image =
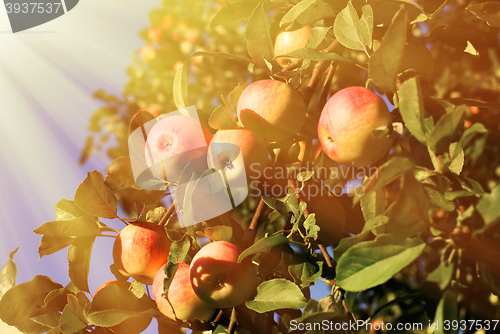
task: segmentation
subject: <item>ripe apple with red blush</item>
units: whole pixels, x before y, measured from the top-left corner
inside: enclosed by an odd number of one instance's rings
[[[268,164],[268,158],[267,145],[263,138],[255,132],[245,128],[236,127],[224,130],[219,130],[214,136],[210,144],[207,159],[208,165],[217,170],[224,171],[227,182],[231,185],[242,186],[246,187],[251,180],[257,178]]]
[[[322,110],[318,126],[318,136],[322,147],[325,152],[332,160],[345,165],[358,167],[370,165],[377,161],[390,151],[394,140],[386,137],[376,138],[372,132],[379,127],[390,126],[392,122],[391,115],[383,99],[368,89],[354,86],[340,90],[329,99]]]
[[[301,94],[291,86],[281,81],[273,80],[261,80],[254,82],[244,89],[238,101],[237,108],[237,112],[239,120],[244,127],[254,131],[261,135],[267,141],[272,142],[284,140],[292,137],[301,129],[304,124],[306,117],[306,106]]]
[[[217,308],[229,308],[243,303],[249,299],[254,292],[258,282],[256,271],[252,263],[249,258],[245,258],[240,264],[237,259],[243,250],[239,247],[231,243],[224,241],[216,241],[206,245],[194,256],[190,266],[190,279],[193,289],[196,294],[202,301],[211,306]]]
[[[204,303],[195,293],[192,288],[189,273],[189,266],[185,262],[180,263],[168,289],[168,301],[164,295],[164,279],[166,278],[165,269],[166,264],[159,269],[154,279],[152,288],[153,296],[160,312],[167,317],[174,320],[177,319],[188,321],[209,321],[215,313],[216,309]]]
[[[116,266],[120,273],[127,277],[132,277],[144,284],[152,284],[154,278],[158,270],[168,259],[170,246],[172,242],[168,237],[164,228],[156,224],[148,222],[138,222],[130,224],[119,232],[113,246],[113,258]]]
[[[156,177],[163,178],[168,178],[172,181],[176,181],[186,165],[190,162],[197,171],[207,169],[205,156],[207,152],[207,146],[212,137],[210,131],[201,123],[196,119],[188,116],[178,115],[163,118],[156,123],[148,133],[145,148],[145,157],[146,163]]]

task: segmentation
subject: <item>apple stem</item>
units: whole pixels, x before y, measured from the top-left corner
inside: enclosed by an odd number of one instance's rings
[[[227,333],[229,334],[233,334],[236,328],[236,324],[237,316],[235,307],[233,307],[231,312],[230,323],[229,322]]]
[[[175,207],[173,201],[172,202],[170,206],[165,213],[159,222],[158,225],[163,226],[163,227],[166,226],[167,221],[173,213],[175,209]]]

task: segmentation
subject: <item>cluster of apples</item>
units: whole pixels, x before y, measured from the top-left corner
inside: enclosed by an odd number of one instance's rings
[[[193,258],[190,264],[180,263],[168,290],[168,301],[164,293],[165,266],[168,260],[170,246],[172,242],[168,237],[164,228],[151,222],[137,222],[128,225],[118,235],[113,246],[113,257],[115,265],[119,272],[126,277],[131,277],[144,284],[152,285],[152,291],[154,299],[160,312],[168,318],[173,320],[194,321],[208,321],[213,317],[217,309],[229,308],[243,303],[253,294],[258,282],[256,270],[248,257],[238,264],[238,258],[242,251],[237,245],[224,241],[211,242],[200,249]],[[150,317],[126,320],[112,329],[121,333],[127,327],[127,332],[134,333],[142,332],[150,324]],[[131,283],[114,280],[103,284],[96,290],[96,294],[106,286],[116,284],[121,288],[128,289]],[[113,300],[108,307],[113,308]]]
[[[262,171],[268,164],[268,143],[281,141],[291,138],[300,131],[306,121],[307,107],[301,94],[285,82],[274,80],[260,80],[251,84],[242,92],[237,105],[237,115],[241,126],[217,131],[213,137],[208,129],[196,119],[186,116],[170,116],[153,125],[146,142],[146,163],[158,177],[165,176],[165,170],[182,171],[186,160],[219,170],[224,170],[228,181],[241,179],[241,173],[246,173],[247,179],[252,178],[252,172]],[[163,227],[149,222],[136,222],[125,227],[118,235],[113,248],[114,265],[122,275],[152,286],[153,295],[160,312],[169,318],[187,321],[208,321],[213,317],[217,309],[228,308],[241,304],[250,298],[256,288],[258,281],[255,269],[248,258],[238,264],[238,258],[242,251],[238,246],[224,241],[211,242],[199,250],[190,264],[180,263],[165,297],[164,292],[165,267],[172,242]],[[318,125],[318,137],[322,148],[330,158],[342,164],[357,166],[366,166],[378,160],[390,150],[393,140],[388,138],[376,138],[371,132],[377,128],[388,125],[391,121],[391,115],[385,103],[378,95],[363,87],[349,87],[338,92],[328,100],[321,113]],[[275,49],[283,53],[305,46],[309,37],[310,26],[294,32],[282,32],[278,37]],[[345,219],[341,205],[335,199],[332,207],[331,199],[324,199],[310,203],[312,211],[317,213],[318,224],[325,232],[332,231],[338,237],[337,231],[324,224],[329,219],[322,208],[336,208],[336,218]],[[136,327],[147,327],[151,319],[144,318],[142,322],[134,319]],[[131,283],[112,281],[102,285],[119,284],[123,288],[128,288]],[[284,58],[279,63],[283,68],[292,60]],[[344,222],[335,221],[334,225],[343,226]],[[133,326],[124,322],[118,326]]]

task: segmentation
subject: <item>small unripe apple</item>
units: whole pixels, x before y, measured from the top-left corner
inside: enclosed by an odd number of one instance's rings
[[[220,130],[215,134],[209,146],[208,165],[217,170],[223,170],[229,184],[243,187],[248,185],[249,182],[258,177],[262,171],[267,166],[268,160],[267,144],[258,134],[248,129],[242,128],[231,128],[233,129]]]
[[[248,300],[253,293],[258,283],[256,272],[249,258],[245,258],[241,263],[238,263],[238,257],[243,252],[241,248],[231,243],[224,241],[218,241],[207,244],[194,256],[190,266],[190,278],[193,289],[200,299],[209,305],[216,308],[229,308],[240,304]]]
[[[167,262],[168,258],[171,241],[168,237],[164,228],[156,224],[147,222],[137,222],[129,225],[120,231],[114,243],[113,250],[113,258],[116,266],[121,273],[125,273],[142,283],[151,285],[158,270],[163,264]]]
[[[153,126],[148,134],[145,147],[145,155],[146,163],[156,177],[163,178],[167,178],[171,181],[177,181],[179,176],[182,172],[187,164],[190,162],[195,170],[200,171],[207,170],[206,161],[207,146],[211,139],[211,135],[208,129],[204,125],[194,118],[187,116],[176,115],[161,119],[160,121]]]
[[[108,328],[115,333],[131,334],[135,334],[142,333],[150,324],[152,320],[152,317],[145,316],[143,317],[136,317],[128,319],[114,326]],[[104,283],[95,290],[94,296],[101,290],[106,287],[112,285],[116,285],[122,289],[129,289],[131,283],[126,281],[111,280]],[[120,309],[120,307],[114,299],[110,299],[104,304],[100,304],[102,310],[111,309]],[[149,298],[146,294],[141,298]],[[97,312],[101,309],[96,309]]]
[[[153,296],[160,312],[170,319],[178,319],[188,321],[195,321],[193,320],[205,321],[210,320],[215,313],[216,309],[202,302],[194,292],[189,277],[189,266],[182,261],[179,265],[174,277],[168,290],[168,302],[163,293],[164,293],[165,265],[159,269],[154,279],[152,288]],[[172,306],[175,312],[175,316],[172,308]]]
[[[310,35],[311,26],[306,26],[294,31],[283,31],[278,34],[275,41],[274,48],[274,54],[279,65],[284,68],[292,61],[296,59],[292,57],[279,57],[280,55],[284,55],[289,53],[297,49],[305,48],[308,43]]]
[[[318,135],[322,148],[330,158],[339,163],[351,166],[367,166],[382,158],[391,148],[394,139],[385,137],[377,139],[371,132],[377,128],[391,124],[391,115],[383,99],[371,91],[363,87],[349,87],[339,91],[328,100],[322,111],[318,125]]]
[[[283,82],[275,80],[262,80],[251,83],[242,93],[237,104],[238,118],[243,126],[258,133],[267,141],[273,142],[290,138],[298,132],[302,127],[305,121],[306,115],[306,106],[301,94],[291,86]]]

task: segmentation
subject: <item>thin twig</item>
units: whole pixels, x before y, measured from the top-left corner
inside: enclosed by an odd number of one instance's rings
[[[322,60],[316,63],[314,67],[313,72],[308,84],[305,89],[303,95],[302,93],[306,106],[308,106],[314,92],[321,79],[323,73],[326,69],[328,65],[331,61]],[[320,51],[322,53],[329,53],[333,51],[340,43],[335,39],[328,47]]]
[[[174,211],[175,209],[175,207],[173,201],[172,202],[170,206],[165,213],[158,224],[158,225],[162,226],[166,226],[167,221],[170,217]]]
[[[257,227],[257,223],[260,216],[262,212],[266,205],[263,199],[261,198],[258,205],[254,215],[251,222],[249,226],[249,230],[255,231]]]
[[[227,329],[228,334],[232,334],[234,333],[236,328],[236,324],[237,316],[235,307],[233,307],[232,310],[231,315],[230,322],[228,326],[228,331]]]
[[[260,217],[260,216],[265,209],[266,205],[263,199],[261,198],[259,202],[251,222],[245,235],[243,239],[243,244],[246,246],[250,246],[251,241],[255,235],[257,230],[257,224]]]

